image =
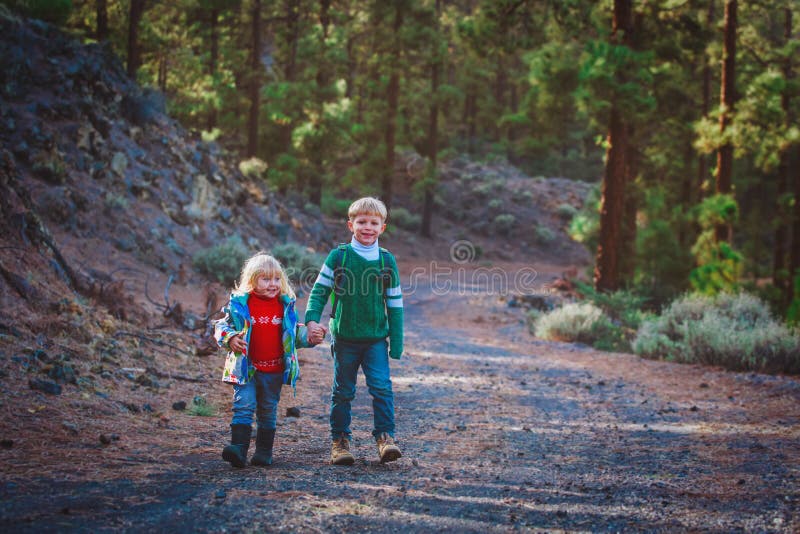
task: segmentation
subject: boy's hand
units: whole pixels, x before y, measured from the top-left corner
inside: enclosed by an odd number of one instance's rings
[[[313,344],[317,344],[321,343],[324,339],[327,330],[325,327],[314,321],[310,321],[306,326],[308,330],[308,339],[309,343]]]
[[[246,342],[241,335],[237,334],[229,339],[228,345],[234,352],[238,352],[242,353],[246,352],[247,346]]]

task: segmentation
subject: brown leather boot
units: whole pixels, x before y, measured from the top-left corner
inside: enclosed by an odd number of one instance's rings
[[[341,436],[337,439],[334,439],[332,443],[331,454],[331,464],[336,465],[352,465],[354,462],[354,457],[349,450],[349,439],[345,436]]]
[[[379,435],[376,439],[376,441],[380,458],[380,462],[383,463],[394,461],[400,458],[402,454],[399,448],[395,443],[393,438],[389,434],[384,432]]]

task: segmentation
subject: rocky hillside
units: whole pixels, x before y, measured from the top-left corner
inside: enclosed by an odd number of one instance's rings
[[[0,9],[0,222],[5,230],[0,237],[1,330],[31,348],[30,340],[75,336],[76,331],[90,330],[79,342],[100,337],[95,316],[107,318],[106,333],[115,331],[114,320],[151,328],[167,325],[192,332],[197,346],[204,346],[200,332],[227,289],[193,268],[192,259],[197,252],[237,235],[249,250],[268,249],[279,243],[294,242],[319,252],[347,237],[339,218],[330,220],[301,203],[277,196],[261,180],[242,175],[238,158],[188,132],[166,114],[163,96],[135,85],[126,75],[118,58],[102,45],[84,45],[44,22],[21,20]],[[433,240],[419,239],[398,215],[386,240],[391,248],[406,257],[445,259],[452,241],[472,239],[482,260],[583,262],[587,256],[581,247],[569,240],[564,231],[571,212],[581,205],[588,185],[561,179],[529,178],[510,165],[479,163],[460,157],[443,163]],[[413,154],[398,167],[398,205],[417,218],[418,204],[410,192],[415,179]]]
[[[215,145],[193,137],[164,113],[164,101],[155,93],[142,90],[127,77],[118,59],[100,45],[84,46],[49,25],[35,21],[24,22],[6,15],[0,17],[0,174],[3,234],[0,262],[4,280],[2,322],[7,328],[26,319],[25,309],[41,310],[77,294],[97,298],[113,308],[114,316],[145,318],[149,311],[142,306],[147,280],[150,284],[148,296],[166,307],[170,298],[161,296],[168,275],[184,283],[192,278],[192,254],[235,234],[253,249],[291,240],[317,246],[323,235],[321,222],[297,209],[289,213],[263,184],[245,177],[238,169],[238,162]]]

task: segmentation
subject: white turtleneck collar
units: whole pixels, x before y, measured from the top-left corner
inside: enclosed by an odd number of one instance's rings
[[[372,245],[366,246],[362,244],[353,236],[350,244],[354,251],[365,259],[369,261],[373,261],[378,260],[380,256],[378,240]]]

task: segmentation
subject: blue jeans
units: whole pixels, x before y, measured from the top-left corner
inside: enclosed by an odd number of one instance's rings
[[[334,361],[334,377],[332,389],[330,418],[331,434],[334,440],[343,435],[350,438],[351,402],[355,397],[357,375],[359,366],[363,369],[369,393],[372,397],[374,424],[373,436],[377,437],[381,433],[385,432],[393,436],[395,427],[394,422],[394,403],[388,356],[388,343],[385,339],[374,343],[357,343],[335,340],[332,346]]]
[[[255,413],[259,429],[275,429],[277,420],[277,410],[283,379],[283,373],[263,373],[256,370],[255,377],[244,385],[233,385],[234,392],[233,399],[233,415],[231,425],[251,425]]]

